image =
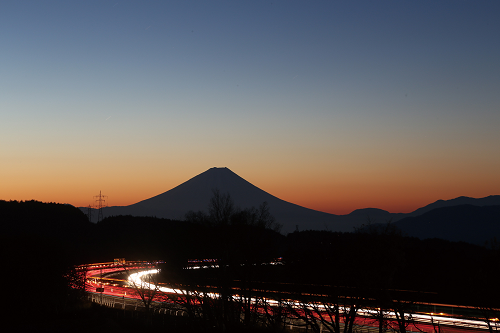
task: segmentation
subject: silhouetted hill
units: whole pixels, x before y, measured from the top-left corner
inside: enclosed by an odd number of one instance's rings
[[[81,210],[71,205],[55,203],[45,203],[33,200],[29,201],[6,201],[0,200],[1,227],[4,234],[31,234],[36,236],[62,239],[66,237],[79,236],[88,232],[93,226],[88,220]]]
[[[42,319],[55,313],[62,313],[67,306],[68,292],[65,275],[73,265],[84,263],[88,260],[87,253],[90,246],[86,243],[92,235],[92,231],[96,226],[90,223],[84,214],[77,208],[70,205],[53,203],[46,203],[33,201],[0,201],[0,220],[1,224],[0,243],[0,250],[2,254],[2,263],[9,274],[7,278],[9,284],[5,290],[4,297],[9,300],[8,310],[13,309],[17,315],[27,313],[19,310],[26,306],[29,299],[43,302],[43,306],[36,306],[36,311],[31,311],[30,315]]]
[[[434,209],[439,208],[455,206],[462,205],[487,206],[500,205],[500,195],[492,195],[482,198],[474,198],[463,196],[448,200],[438,200],[435,202],[420,208],[406,215],[408,216],[416,216],[421,215]]]
[[[490,240],[494,237],[500,238],[500,205],[490,206],[477,206],[467,204],[455,206],[438,208],[415,217],[408,217],[394,223],[406,235],[422,239],[437,238],[453,241],[462,241],[482,245],[488,240]]]
[[[374,298],[380,297],[380,290],[420,291],[411,295],[400,295],[416,301],[420,296],[424,302],[465,305],[483,303],[495,304],[500,292],[497,281],[497,275],[500,253],[498,249],[492,250],[482,246],[461,242],[452,242],[441,239],[430,239],[422,240],[412,237],[404,237],[390,229],[383,232],[371,232],[339,233],[320,231],[309,231],[287,234],[287,250],[283,257],[286,263],[280,282],[310,283],[317,285],[347,286],[361,289],[366,298],[372,291]]]
[[[148,260],[163,259],[171,268],[178,269],[184,267],[189,259],[198,258],[215,258],[222,259],[229,255],[235,260],[247,260],[254,257],[263,258],[261,262],[267,262],[280,255],[276,252],[284,241],[284,236],[272,230],[250,225],[235,224],[231,225],[219,225],[170,220],[151,217],[115,216],[106,218],[96,225],[94,236],[95,242],[93,253],[97,254],[96,260],[108,260],[112,258],[124,257],[128,260]]]
[[[96,225],[95,231],[93,237],[96,249],[93,249],[92,254],[96,257],[95,261],[109,260],[111,258],[115,258],[125,257],[129,260],[144,260],[165,259],[164,254],[172,252],[186,252],[190,249],[185,240],[190,239],[196,241],[197,228],[192,228],[191,224],[180,221],[150,217],[120,216],[116,216],[108,217]]]
[[[382,222],[393,222],[405,217],[407,215],[403,213],[391,213],[387,211],[381,209],[373,208],[366,208],[360,209],[355,210],[347,215],[344,215],[344,218],[349,219],[351,223],[356,225],[360,223],[364,224]]]

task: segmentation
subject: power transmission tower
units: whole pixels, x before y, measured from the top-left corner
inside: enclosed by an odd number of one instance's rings
[[[87,215],[89,222],[92,222],[92,208],[90,204],[88,207],[87,214]]]
[[[98,214],[97,223],[98,223],[103,220],[103,215],[102,208],[107,207],[107,206],[105,203],[106,200],[103,198],[108,198],[108,196],[104,195],[101,194],[101,190],[99,194],[99,195],[94,196],[95,201],[97,202]]]

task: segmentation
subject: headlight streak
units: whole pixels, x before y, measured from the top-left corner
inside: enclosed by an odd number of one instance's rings
[[[453,318],[441,316],[421,314],[411,314],[412,318],[420,322],[439,324],[445,324],[459,326],[472,327],[484,329],[488,329],[487,324],[483,321],[464,319]],[[129,276],[128,280],[134,285],[143,289],[158,290],[164,293],[173,293],[183,295],[196,295],[196,292],[191,292],[184,290],[164,287],[149,283],[141,279],[142,276],[146,275],[159,273],[159,269],[150,269],[131,274]],[[322,304],[303,304],[299,302],[289,301],[290,305],[297,309],[304,308],[311,310],[326,310],[326,306]],[[378,310],[366,309],[358,309],[358,314],[365,317],[372,317],[378,313]],[[264,299],[267,303],[273,306],[278,306],[280,302],[272,299]],[[397,315],[392,311],[383,312],[388,318],[395,319]],[[216,298],[220,296],[218,293],[206,293],[205,295],[211,298]],[[251,297],[250,302],[254,304],[258,304],[258,299]],[[341,307],[341,312],[346,312],[344,307]]]
[[[220,266],[216,265],[212,265],[208,266],[207,265],[205,266],[191,266],[184,268],[187,269],[202,269],[213,268],[217,268]]]

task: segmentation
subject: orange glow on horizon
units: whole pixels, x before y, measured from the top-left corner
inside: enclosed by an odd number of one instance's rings
[[[313,167],[306,164],[294,164],[289,169],[267,168],[257,163],[243,161],[235,165],[216,162],[216,158],[202,167],[197,166],[194,160],[177,165],[129,162],[102,173],[97,166],[85,164],[78,166],[66,165],[54,170],[42,165],[24,172],[22,166],[11,169],[4,169],[3,175],[10,175],[2,180],[0,191],[0,200],[36,200],[46,202],[68,203],[78,207],[85,207],[95,205],[94,196],[100,192],[108,197],[105,203],[109,206],[127,206],[163,193],[183,183],[214,166],[228,166],[230,170],[259,188],[283,200],[308,208],[339,215],[348,214],[357,209],[368,208],[378,208],[394,213],[408,213],[441,199],[447,200],[462,196],[478,198],[499,194],[500,179],[491,176],[496,174],[496,170],[484,168],[483,172],[450,172],[446,168],[426,169],[419,164],[413,169],[378,165],[365,169],[348,164],[333,171],[327,164]]]
[[[409,213],[419,208],[441,199],[446,200],[452,199],[463,195],[476,198],[480,198],[495,194],[493,186],[467,191],[463,188],[446,187],[429,191],[427,187],[414,187],[407,191],[403,191],[395,184],[384,187],[385,191],[379,191],[377,184],[364,185],[334,184],[320,184],[313,182],[282,183],[274,181],[266,184],[255,181],[251,182],[263,190],[283,200],[308,208],[338,215],[348,214],[357,209],[368,208],[378,208],[394,213]],[[62,182],[49,188],[45,187],[43,183],[36,187],[18,186],[7,197],[5,193],[1,193],[0,199],[21,201],[34,200],[45,202],[67,203],[79,207],[85,207],[96,204],[94,196],[101,191],[103,195],[107,195],[106,206],[127,206],[152,197],[167,191],[189,179],[181,180],[172,179],[161,184],[156,182],[144,187],[144,183],[110,183],[95,189],[84,181],[74,182],[71,187],[76,190],[68,191],[68,186]]]

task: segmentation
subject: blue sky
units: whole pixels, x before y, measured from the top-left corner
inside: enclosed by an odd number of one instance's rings
[[[0,199],[59,201],[82,205],[101,189],[117,204],[130,204],[167,190],[213,166],[225,166],[265,190],[281,198],[308,207],[336,213],[346,213],[355,208],[378,207],[393,211],[408,211],[438,199],[499,194],[500,59],[500,3],[494,1],[7,1],[0,3],[0,115],[1,175]]]

